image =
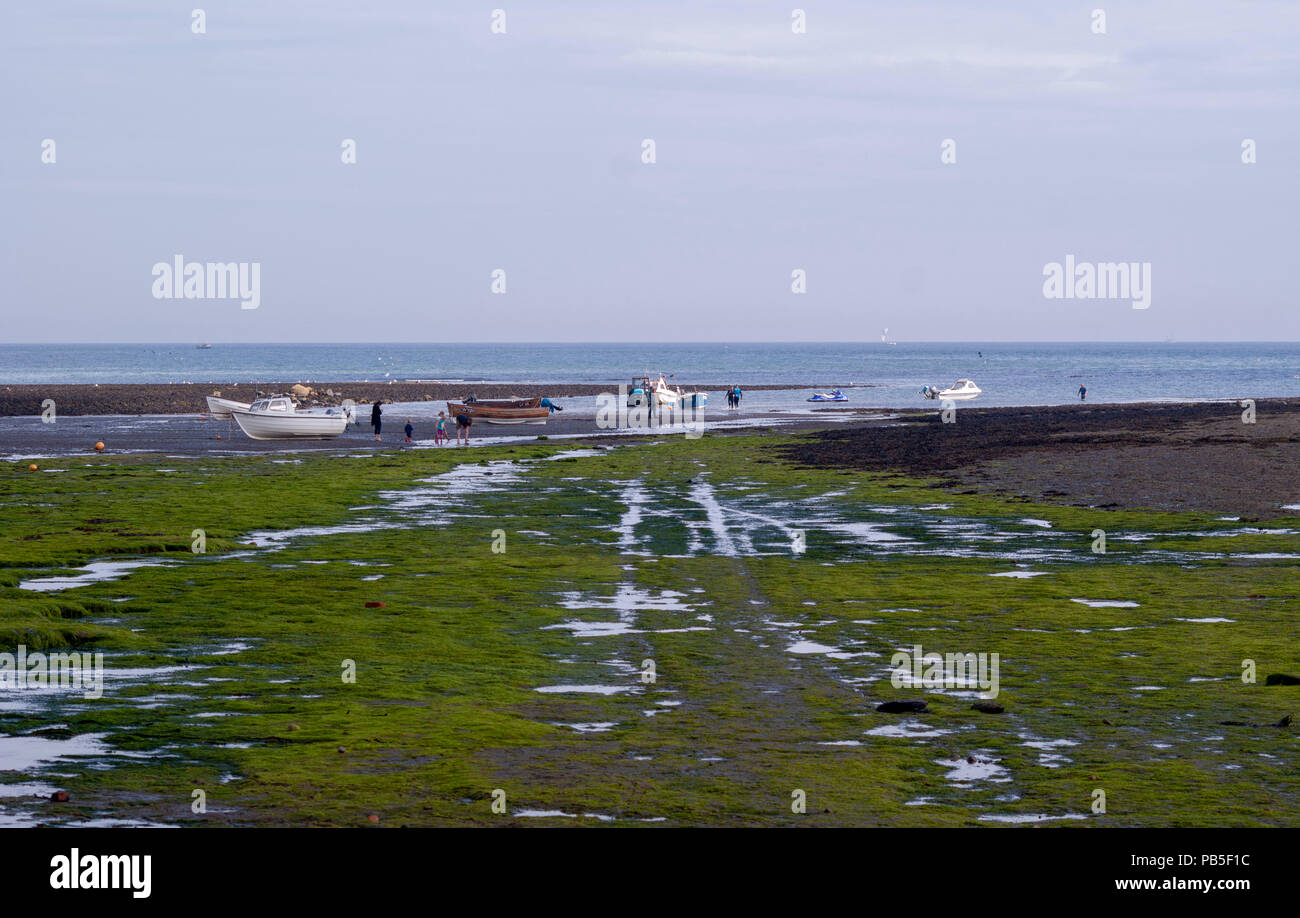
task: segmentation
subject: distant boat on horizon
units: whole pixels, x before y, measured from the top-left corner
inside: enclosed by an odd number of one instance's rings
[[[209,343],[203,343],[195,345],[196,349],[210,349],[214,346]]]

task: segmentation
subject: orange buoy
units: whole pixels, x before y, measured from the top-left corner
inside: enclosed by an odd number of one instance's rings
[[[97,451],[101,451],[105,448],[105,444],[101,441],[97,441],[94,447]]]
[[[29,469],[30,471],[34,471],[38,470],[38,466],[34,463],[29,465]]]

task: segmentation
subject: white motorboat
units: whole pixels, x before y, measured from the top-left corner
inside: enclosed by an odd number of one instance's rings
[[[688,396],[679,389],[674,389],[666,382],[666,378],[662,375],[656,380],[652,380],[648,375],[633,380],[627,403],[628,408],[633,408],[648,405],[651,397],[660,408],[674,409],[682,405]],[[691,393],[689,399],[693,404],[697,404],[708,398],[697,399],[703,393]]]
[[[251,407],[250,403],[244,403],[215,396],[207,396],[206,400],[210,416],[219,419],[228,419],[232,417],[232,412],[237,409],[246,411]]]
[[[256,400],[246,409],[232,408],[231,413],[245,434],[255,440],[301,439],[329,439],[342,435],[351,419],[351,410],[346,407],[299,409],[288,396],[274,396]]]
[[[921,393],[926,399],[951,400],[956,401],[973,399],[981,394],[982,390],[972,381],[967,379],[959,379],[951,387],[940,390],[930,386],[923,386]]]
[[[683,394],[680,388],[674,389],[666,382],[666,378],[662,374],[653,386],[653,394],[655,399],[660,406],[671,408],[677,407],[683,398]]]

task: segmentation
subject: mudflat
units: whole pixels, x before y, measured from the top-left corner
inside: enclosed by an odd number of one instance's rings
[[[33,416],[41,414],[44,400],[54,399],[59,415],[206,414],[205,396],[220,393],[223,397],[239,401],[251,401],[259,393],[287,393],[296,381],[269,382],[234,384],[194,383],[156,384],[75,384],[59,385],[33,384],[0,386],[0,417]],[[358,382],[312,382],[308,384],[328,401],[337,403],[349,398],[358,403],[443,401],[462,398],[471,393],[480,398],[543,397],[560,398],[597,395],[603,392],[617,391],[617,384],[483,383],[468,381],[442,382],[382,381]],[[804,388],[808,386],[777,385],[746,387],[749,391]],[[682,383],[684,389],[720,390],[725,386]]]
[[[1284,507],[1300,503],[1300,399],[1261,399],[1254,402],[1254,423],[1245,422],[1247,409],[1237,402],[1086,405],[1014,408],[959,408],[952,423],[944,423],[939,411],[909,416],[892,425],[875,424],[823,431],[783,448],[782,453],[802,466],[851,468],[932,478],[977,492],[1090,507],[1216,511],[1251,519],[1295,515]]]

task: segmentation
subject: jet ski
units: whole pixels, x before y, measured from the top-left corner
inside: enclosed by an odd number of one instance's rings
[[[814,393],[811,397],[806,400],[809,402],[844,402],[849,401],[847,397],[840,389],[836,389],[828,393]]]

